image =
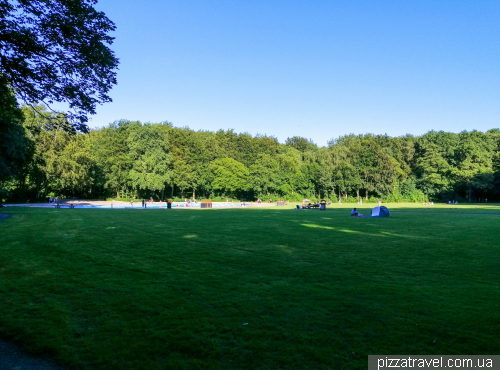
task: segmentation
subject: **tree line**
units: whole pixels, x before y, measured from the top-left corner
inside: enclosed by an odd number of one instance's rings
[[[24,148],[9,168],[4,165],[1,186],[4,198],[28,198],[42,200],[49,196],[87,198],[137,198],[172,199],[197,198],[254,200],[258,198],[300,200],[304,198],[355,201],[375,201],[378,197],[388,201],[406,201],[417,202],[451,200],[492,201],[500,198],[500,130],[492,129],[485,133],[477,131],[454,133],[431,131],[421,136],[408,135],[400,137],[370,134],[342,136],[329,142],[327,147],[319,147],[311,141],[301,137],[291,137],[283,144],[273,137],[221,130],[214,132],[175,127],[169,122],[151,123],[123,120],[86,132],[75,130],[67,121],[65,115],[51,112],[38,105],[36,110],[26,106],[21,109],[22,114],[12,118],[21,121],[24,134],[17,132],[10,139],[13,147]]]

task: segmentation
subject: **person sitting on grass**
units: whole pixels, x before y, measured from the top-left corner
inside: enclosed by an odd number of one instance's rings
[[[351,216],[358,217],[358,216],[359,215],[357,210],[355,207],[351,212]]]

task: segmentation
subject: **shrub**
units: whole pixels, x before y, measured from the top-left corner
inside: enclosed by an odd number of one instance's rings
[[[132,199],[135,202],[141,202],[142,200],[143,199],[129,198],[106,198],[106,201],[115,201],[130,202]]]

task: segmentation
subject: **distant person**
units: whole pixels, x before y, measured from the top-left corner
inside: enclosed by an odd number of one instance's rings
[[[51,197],[49,197],[49,203],[52,203],[53,202],[53,198]]]
[[[149,203],[153,203],[153,199],[154,198],[150,197]]]
[[[132,208],[134,204],[133,200],[130,200],[130,204]]]
[[[145,208],[145,201],[146,200],[142,199],[142,208]]]
[[[258,203],[258,207],[261,207],[261,199],[259,198],[257,202]]]
[[[378,206],[381,206],[381,202],[382,203],[381,199],[378,199]]]
[[[351,216],[356,217],[360,216],[359,215],[358,212],[356,208],[354,208],[351,212]]]

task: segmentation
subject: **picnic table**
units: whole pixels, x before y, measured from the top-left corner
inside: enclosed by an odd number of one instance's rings
[[[309,204],[307,206],[306,204],[303,208],[305,209],[318,208],[321,206],[317,204]]]
[[[64,208],[62,207],[74,208],[74,204],[57,204],[53,206],[56,208]]]

